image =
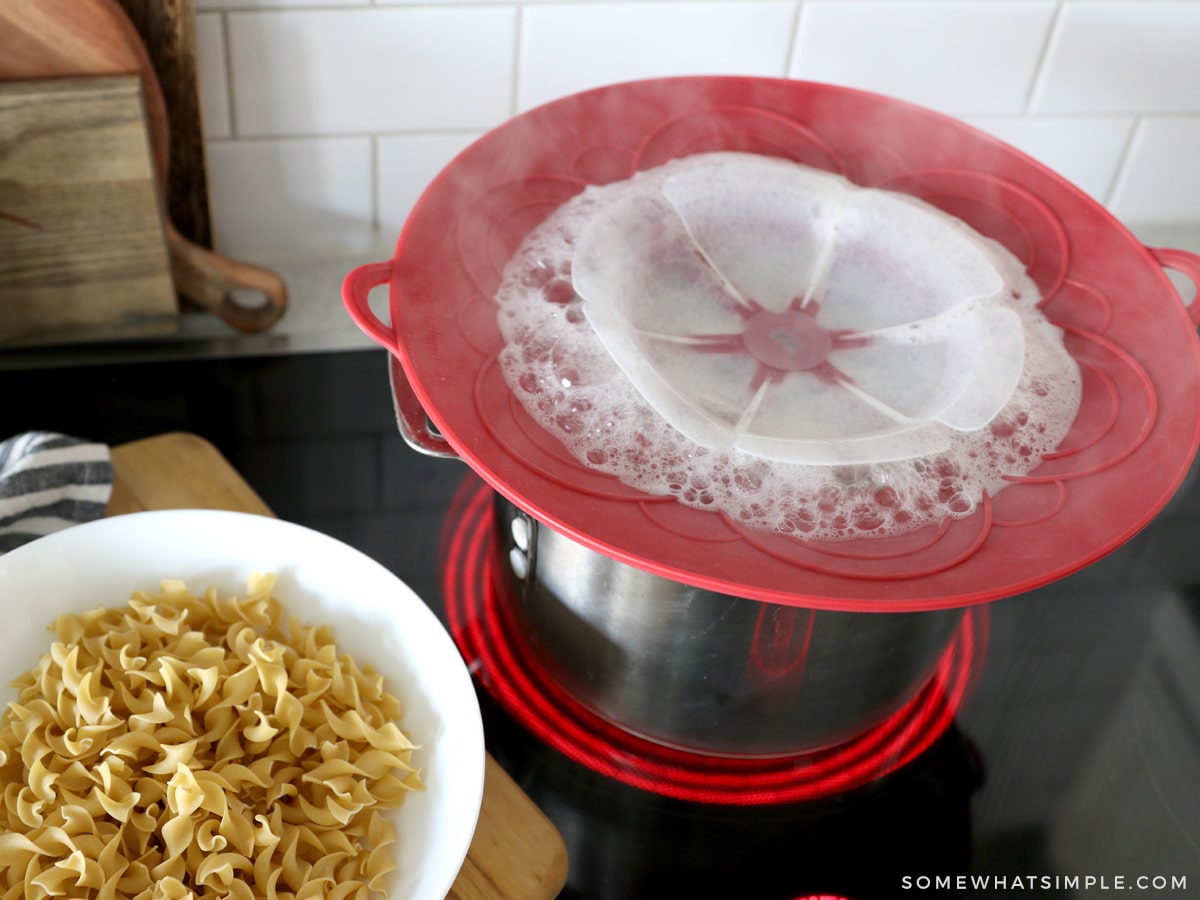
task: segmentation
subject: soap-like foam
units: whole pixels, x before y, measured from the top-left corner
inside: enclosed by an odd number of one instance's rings
[[[506,269],[496,297],[504,346],[500,359],[506,381],[528,412],[582,463],[653,495],[669,494],[688,506],[721,512],[748,527],[820,540],[895,534],[975,511],[985,492],[995,496],[1013,477],[1027,474],[1063,441],[1078,410],[1083,385],[1078,367],[1063,345],[1062,333],[1038,311],[1038,291],[1013,255],[955,219],[909,196],[862,189],[838,177],[781,160],[717,152],[680,159],[615,184],[589,188],[557,210],[529,235]],[[713,178],[736,182],[743,164],[762,174],[764,161],[788,178],[818,178],[831,196],[844,188],[866,195],[859,206],[901,198],[906,209],[952,223],[958,244],[951,251],[970,259],[946,276],[950,282],[985,261],[1000,288],[982,305],[970,295],[958,307],[943,298],[918,319],[885,320],[893,311],[822,308],[817,320],[836,322],[838,336],[856,349],[854,322],[865,322],[870,350],[829,356],[837,366],[788,373],[786,378],[747,352],[722,352],[720,367],[707,364],[671,324],[696,312],[690,329],[710,343],[730,331],[728,315],[696,296],[726,290],[712,285],[727,277],[730,291],[769,294],[782,272],[819,270],[821,247],[806,247],[807,258],[769,265],[770,272],[737,267],[741,258],[648,251],[644,259],[670,268],[654,275],[661,308],[639,309],[635,328],[620,307],[583,299],[572,274],[580,245],[596,239],[589,231],[616,208],[641,203],[659,207],[674,185]],[[981,368],[988,360],[950,342],[944,361],[920,364],[931,388],[888,391],[909,344],[928,347],[942,329],[964,345],[1012,353],[1014,339],[1021,354],[1010,381],[1002,383]],[[878,258],[854,268],[874,251],[862,242],[835,261],[834,276],[846,283],[874,279],[872,289],[881,289]],[[637,385],[640,377],[687,396],[677,407],[696,413],[696,428],[669,420]],[[930,267],[920,260],[896,275],[895,290],[923,301]],[[826,206],[810,232],[836,234],[839,212]],[[940,391],[936,420],[924,421],[916,398]],[[751,415],[757,424],[752,435],[736,432]],[[778,309],[790,299],[778,290],[768,302]],[[927,231],[922,253],[939,252]],[[968,382],[984,385],[973,393],[957,387]],[[763,372],[772,376],[771,390],[762,390]],[[632,241],[635,251],[653,237]],[[722,444],[726,431],[739,439]]]

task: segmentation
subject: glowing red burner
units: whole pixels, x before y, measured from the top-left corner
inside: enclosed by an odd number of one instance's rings
[[[499,592],[493,539],[492,490],[480,480],[467,478],[453,502],[443,537],[443,584],[450,632],[476,678],[507,712],[537,738],[583,766],[636,788],[685,801],[720,804],[757,805],[806,801],[855,789],[894,771],[920,755],[949,727],[983,656],[987,627],[986,608],[969,608],[929,682],[909,703],[875,728],[837,746],[794,757],[761,759],[706,756],[662,746],[631,734],[594,714],[569,695],[522,649],[523,638],[506,600]]]

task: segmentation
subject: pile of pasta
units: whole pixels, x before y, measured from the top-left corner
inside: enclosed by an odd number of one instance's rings
[[[52,626],[56,639],[35,668],[13,682],[20,694],[0,719],[0,777],[4,783],[0,827],[0,898],[54,897],[153,900],[212,898],[285,900],[367,898],[382,892],[392,870],[395,830],[386,813],[423,784],[412,764],[413,745],[397,723],[402,709],[379,675],[338,653],[328,629],[288,620],[273,593],[274,576],[254,575],[244,598],[221,596],[212,588],[197,597],[180,581],[165,581],[157,594],[135,593],[126,607],[59,616]]]

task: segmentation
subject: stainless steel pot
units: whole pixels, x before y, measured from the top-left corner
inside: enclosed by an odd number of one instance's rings
[[[699,753],[744,757],[794,755],[834,745],[877,726],[917,694],[928,681],[965,613],[961,607],[917,612],[840,612],[769,603],[696,588],[631,566],[588,548],[535,519],[497,492],[494,501],[496,554],[524,636],[526,650],[575,700],[622,729],[659,743]],[[407,445],[425,456],[459,459],[416,402],[400,365],[389,361],[398,428]]]
[[[816,610],[766,603],[699,589],[632,567],[589,549],[533,519],[502,496],[496,495],[496,540],[530,652],[564,689],[593,711],[626,730],[663,744],[695,752],[743,757],[795,754],[825,747],[864,732],[900,708],[926,683],[963,615],[962,609],[909,613],[859,613]]]

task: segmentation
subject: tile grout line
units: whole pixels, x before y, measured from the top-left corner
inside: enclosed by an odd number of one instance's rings
[[[799,62],[796,58],[797,49],[799,45],[799,37],[806,6],[805,0],[797,0],[792,19],[792,27],[785,56],[782,77],[790,77],[791,72],[799,68]]]
[[[1105,193],[1104,205],[1111,213],[1115,202],[1128,179],[1136,149],[1141,142],[1146,128],[1147,116],[1143,114],[1136,117],[1131,128],[1114,174]]]
[[[515,5],[514,26],[514,32],[512,37],[513,55],[511,78],[511,88],[509,100],[509,118],[514,117],[517,113],[520,94],[520,69],[521,55],[523,44],[523,30],[525,18],[525,3],[519,3]]]
[[[370,226],[373,233],[377,235],[381,228],[381,217],[380,213],[381,205],[380,194],[381,190],[379,158],[379,140],[377,135],[371,135],[369,143],[369,169],[371,186],[370,197]]]
[[[204,13],[246,12],[251,13],[306,12],[348,12],[373,8],[390,9],[438,10],[449,8],[494,8],[514,5],[511,0],[451,0],[447,3],[428,0],[357,0],[357,2],[339,3],[306,3],[279,5],[261,5],[232,3],[208,6],[196,11]],[[610,5],[615,2],[624,5],[632,0],[568,0],[574,5]],[[561,5],[565,0],[530,0],[519,5],[549,6]],[[721,5],[742,0],[686,0],[701,5]],[[779,0],[744,0],[753,3],[767,5]],[[668,3],[673,0],[661,0]]]
[[[231,25],[227,12],[223,11],[218,13],[220,25],[221,41],[221,53],[225,79],[225,98],[228,112],[229,140],[237,140],[240,136],[235,105],[234,73],[233,58],[231,43]]]
[[[240,143],[249,144],[259,142],[292,142],[326,140],[346,140],[380,138],[409,138],[459,136],[473,137],[493,126],[481,124],[477,125],[437,129],[415,129],[411,131],[368,131],[322,132],[317,131],[279,134],[256,134],[233,137],[215,137],[207,139],[210,143],[219,144]]]
[[[1058,0],[1046,37],[1042,45],[1034,75],[1025,99],[1023,110],[1024,115],[1028,116],[1036,113],[1034,108],[1040,99],[1048,79],[1049,62],[1054,48],[1058,42],[1065,18],[1065,12],[1068,0]]]

